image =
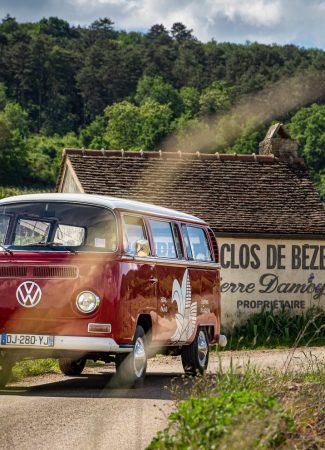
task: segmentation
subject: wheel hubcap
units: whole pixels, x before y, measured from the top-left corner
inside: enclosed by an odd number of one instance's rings
[[[198,338],[198,359],[201,367],[205,367],[208,351],[208,344],[205,333],[201,330],[199,333]]]
[[[135,344],[134,349],[134,370],[137,377],[137,379],[141,377],[145,369],[146,363],[146,355],[144,343],[143,339],[140,337],[138,337]]]

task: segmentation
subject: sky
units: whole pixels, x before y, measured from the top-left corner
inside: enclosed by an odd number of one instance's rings
[[[257,41],[263,43],[277,43],[281,44],[292,43],[305,47],[316,47],[325,49],[325,0],[0,0],[0,17],[4,17],[8,13],[20,22],[29,21],[36,21],[44,17],[56,16],[66,20],[75,25],[88,25],[100,17],[108,17],[113,20],[116,29],[139,31],[147,31],[153,24],[162,23],[169,29],[174,22],[181,22],[191,29],[197,38],[205,42],[214,39],[219,42],[227,41],[242,43],[248,41]]]

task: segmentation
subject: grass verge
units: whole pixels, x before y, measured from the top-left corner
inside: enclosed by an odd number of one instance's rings
[[[24,360],[16,363],[13,368],[12,375],[12,381],[20,381],[27,377],[43,375],[54,373],[61,373],[57,359],[37,359],[33,360]],[[93,362],[95,361],[88,360],[86,366],[87,367],[100,367],[106,364],[100,361]]]
[[[36,376],[48,374],[53,373],[60,373],[59,365],[57,360],[53,359],[38,359],[36,360],[31,360],[21,361],[15,364],[13,368],[12,379],[14,381],[19,381],[27,377],[32,376]]]
[[[270,348],[319,345],[325,347],[325,311],[317,307],[311,307],[302,314],[293,314],[287,310],[283,310],[275,312],[274,310],[264,310],[247,318],[240,323],[235,325],[228,333],[229,340],[225,350],[233,350],[263,348]]]
[[[178,450],[193,449],[216,449],[220,450],[243,449],[312,449],[319,450],[325,448],[325,362],[317,360],[306,354],[298,365],[299,370],[290,370],[289,360],[284,371],[268,370],[259,370],[249,365],[243,368],[230,366],[225,372],[220,365],[219,373],[193,379],[183,377],[183,381],[175,380],[171,389],[178,409],[170,415],[166,429],[156,435],[147,449],[154,450],[174,449]],[[293,351],[291,357],[295,357]]]

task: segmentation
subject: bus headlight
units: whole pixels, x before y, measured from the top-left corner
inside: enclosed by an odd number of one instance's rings
[[[100,303],[100,298],[94,293],[90,291],[84,291],[80,293],[79,293],[76,299],[76,306],[78,310],[82,313],[91,313],[95,311],[98,307]]]

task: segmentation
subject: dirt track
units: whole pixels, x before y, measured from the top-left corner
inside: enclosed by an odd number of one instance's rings
[[[12,450],[63,449],[71,449],[86,450],[90,449],[129,450],[145,448],[157,431],[165,426],[168,413],[172,410],[173,404],[168,391],[168,387],[174,377],[178,377],[183,373],[180,358],[159,357],[149,361],[148,374],[143,387],[136,389],[120,389],[109,386],[115,369],[111,366],[87,368],[82,376],[70,378],[59,375],[52,375],[30,378],[18,383],[10,384],[6,389],[0,392],[0,449]],[[281,350],[267,350],[248,352],[223,352],[219,358],[215,354],[211,357],[209,370],[213,372],[219,369],[220,361],[223,368],[227,368],[232,360],[233,364],[244,366],[248,361],[260,367],[274,367],[281,369],[287,360],[289,351]],[[291,367],[299,369],[312,357],[325,362],[325,347],[309,349],[307,353],[298,349],[291,361]]]

